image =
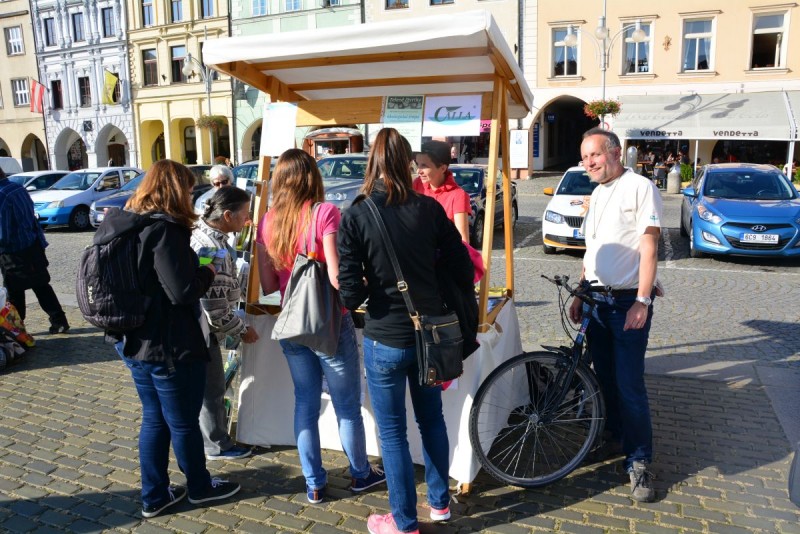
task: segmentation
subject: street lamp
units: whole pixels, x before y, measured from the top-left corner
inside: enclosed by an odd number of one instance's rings
[[[578,41],[576,32],[580,32],[590,37],[597,48],[597,59],[598,57],[602,78],[602,100],[605,101],[606,91],[606,73],[609,62],[610,53],[616,40],[629,29],[635,28],[631,35],[631,40],[637,44],[644,42],[647,38],[647,34],[641,27],[641,21],[637,20],[635,23],[626,25],[618,32],[609,39],[609,30],[606,24],[605,7],[604,14],[599,17],[598,25],[595,29],[594,34],[590,34],[579,29],[569,25],[567,29],[567,34],[563,40],[564,45],[570,47],[576,47]],[[604,120],[604,114],[600,118],[602,126]]]
[[[194,74],[194,69],[192,64],[195,64],[205,85],[205,90],[207,98],[207,114],[211,118],[211,89],[213,80],[212,75],[212,70],[188,53],[183,62],[182,72],[184,76],[188,78]],[[210,153],[211,159],[210,163],[214,165],[214,151],[213,128],[209,128],[209,137]]]

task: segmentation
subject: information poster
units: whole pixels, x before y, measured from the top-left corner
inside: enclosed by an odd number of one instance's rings
[[[295,131],[297,119],[297,105],[293,103],[280,102],[265,104],[264,109],[262,132],[260,150],[260,156],[279,157],[286,149],[295,148]]]
[[[528,165],[528,130],[511,130],[510,149],[509,148],[510,167],[513,169],[527,169]]]
[[[422,124],[424,96],[387,96],[383,119],[383,127],[393,127],[410,142],[412,150],[417,151],[421,150]]]

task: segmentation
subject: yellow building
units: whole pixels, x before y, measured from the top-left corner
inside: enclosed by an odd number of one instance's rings
[[[146,169],[155,161],[166,158],[187,164],[202,163],[213,163],[212,158],[224,157],[229,159],[231,152],[232,97],[230,79],[213,71],[207,71],[202,63],[202,41],[228,36],[228,2],[224,0],[173,0],[166,2],[147,0],[132,0],[127,3],[129,23],[128,33],[134,113],[138,129],[136,139],[141,167]],[[220,128],[198,128],[194,122],[204,116],[220,117]]]
[[[588,127],[601,123],[584,116],[585,103],[603,98],[620,102],[622,110],[616,115],[604,115],[603,125],[615,131],[628,145],[636,145],[643,151],[653,151],[657,157],[679,150],[702,163],[725,159],[783,164],[793,156],[800,115],[800,33],[800,8],[796,2],[777,2],[769,0],[678,0],[662,3],[615,0],[540,0],[535,11],[526,13],[526,41],[536,46],[537,54],[525,54],[524,67],[529,84],[534,87],[536,109],[526,125],[531,129],[533,169],[560,168],[578,163],[580,136]]]
[[[30,111],[31,86],[33,80],[38,80],[36,54],[29,0],[8,0],[3,2],[0,11],[0,30],[3,40],[3,50],[0,50],[0,70],[3,74],[0,78],[0,157],[12,157],[18,160],[24,170],[39,170],[48,168],[45,132],[43,114]]]

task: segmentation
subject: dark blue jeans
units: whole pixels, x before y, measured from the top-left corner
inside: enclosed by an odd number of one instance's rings
[[[647,321],[642,329],[623,331],[627,311],[635,302],[635,296],[616,297],[616,305],[599,302],[597,313],[600,323],[595,317],[591,320],[587,333],[594,369],[604,395],[607,415],[606,428],[614,439],[620,439],[625,455],[625,470],[631,469],[633,461],[649,463],[652,459],[652,429],[648,398],[644,377],[645,358],[654,307],[649,308]]]
[[[142,406],[142,420],[139,438],[139,452],[142,483],[142,505],[158,506],[169,501],[168,489],[170,482],[168,473],[169,449],[171,440],[179,467],[186,477],[188,494],[192,496],[203,496],[210,486],[211,479],[206,467],[203,440],[199,425],[199,415],[203,400],[207,363],[200,361],[173,364],[144,362],[121,357],[131,372]]]
[[[428,502],[433,508],[441,510],[449,505],[448,483],[449,479],[449,448],[447,432],[442,410],[441,387],[424,387],[419,385],[416,347],[400,348],[390,347],[365,337],[363,344],[367,383],[381,442],[381,450],[389,493],[389,501],[394,521],[401,532],[410,532],[417,529],[416,488],[414,477],[414,469],[407,439],[406,410],[406,383],[408,385],[416,420],[421,434]]]

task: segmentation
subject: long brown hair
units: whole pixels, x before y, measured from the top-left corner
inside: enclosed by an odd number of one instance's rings
[[[321,174],[314,159],[301,149],[289,149],[280,156],[272,174],[272,203],[270,209],[272,213],[267,231],[269,238],[267,251],[274,266],[290,270],[294,261],[298,235],[304,235],[310,224],[310,211],[313,204],[324,200],[324,192]]]
[[[370,151],[362,190],[366,195],[370,195],[379,181],[383,181],[387,194],[387,205],[396,202],[401,203],[405,202],[409,194],[413,194],[410,164],[412,155],[408,141],[396,130],[392,128],[383,128],[378,133]]]
[[[193,211],[192,200],[192,188],[195,183],[195,177],[189,169],[180,163],[165,159],[155,162],[146,173],[142,182],[126,204],[126,209],[138,213],[160,212],[170,216],[178,223],[192,229],[198,217]]]

